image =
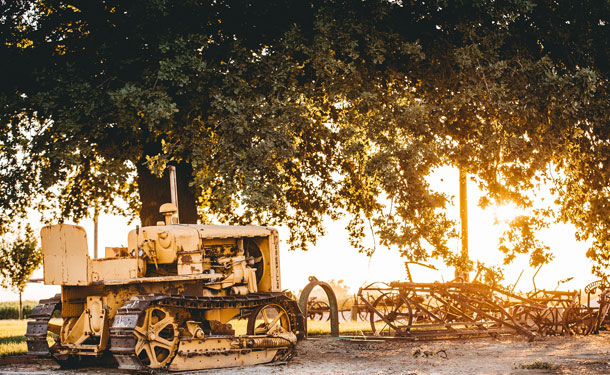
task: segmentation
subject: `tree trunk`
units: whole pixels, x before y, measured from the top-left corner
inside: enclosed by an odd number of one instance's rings
[[[156,225],[156,222],[164,219],[159,213],[159,208],[162,204],[171,202],[169,175],[168,171],[165,171],[162,178],[158,178],[150,173],[149,169],[144,164],[144,157],[137,166],[138,178],[137,176],[138,187],[141,203],[140,218],[143,226],[147,226]],[[193,189],[188,185],[192,180],[192,168],[190,164],[186,163],[178,163],[176,166],[176,175],[178,190],[179,217],[181,223],[197,223],[197,218],[196,199]]]
[[[22,293],[23,292],[19,291],[19,312],[18,316],[19,320],[22,320],[23,318],[23,312],[22,297]]]

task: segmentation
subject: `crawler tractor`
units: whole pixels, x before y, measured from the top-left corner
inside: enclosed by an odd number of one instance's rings
[[[65,366],[98,360],[107,363],[112,356],[121,369],[144,371],[178,371],[260,364],[288,357],[297,341],[303,334],[303,319],[296,302],[281,291],[278,234],[276,230],[266,227],[177,224],[175,205],[169,203],[161,206],[160,213],[166,217],[155,226],[137,228],[128,234],[128,247],[105,248],[105,258],[91,259],[88,254],[86,233],[81,226],[62,224],[43,227],[41,231],[45,284],[61,285],[61,294],[40,302],[33,312],[28,323],[26,336],[29,354],[42,358],[50,358]],[[236,335],[230,321],[237,318],[247,319],[246,335]]]

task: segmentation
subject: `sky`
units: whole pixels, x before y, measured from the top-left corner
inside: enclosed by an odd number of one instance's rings
[[[326,221],[327,234],[306,252],[300,251],[288,251],[288,228],[279,227],[282,288],[297,292],[307,284],[309,276],[315,276],[321,281],[343,280],[352,293],[356,293],[359,287],[377,281],[407,280],[403,261],[395,250],[379,247],[371,257],[359,253],[349,245],[345,219],[334,222]],[[573,226],[566,224],[554,224],[540,234],[540,238],[555,255],[555,259],[543,267],[536,278],[537,288],[556,289],[558,280],[574,277],[570,281],[559,286],[559,290],[583,289],[586,285],[596,279],[591,273],[591,263],[585,255],[588,244],[576,241]],[[468,180],[469,254],[471,260],[493,265],[502,264],[503,255],[497,249],[497,241],[505,228],[496,221],[509,220],[518,213],[512,206],[490,207],[484,210],[476,205],[482,194],[473,181]],[[134,228],[138,222],[129,223],[126,218],[102,214],[99,219],[99,251],[102,255],[106,246],[127,246],[127,233]],[[455,196],[454,205],[448,209],[449,216],[457,220],[459,216],[458,201],[458,171],[454,168],[443,168],[436,171],[429,180],[433,189]],[[523,269],[523,273],[515,290],[529,291],[533,288],[532,277],[536,270],[528,268],[528,257],[519,256],[511,265],[504,267],[505,285],[514,284]],[[430,270],[417,266],[410,267],[415,282],[449,281],[453,278],[453,270],[442,266],[440,261],[432,261],[439,271]],[[24,293],[23,300],[37,300],[50,297],[59,292],[59,286],[47,286],[40,283],[30,283]],[[87,232],[90,256],[93,256],[93,222],[88,220],[79,223]],[[0,301],[13,301],[18,299],[18,295],[5,289],[0,291]],[[33,229],[38,232],[41,226],[38,213],[32,213],[29,218]],[[454,239],[449,244],[452,249],[459,252],[459,239]],[[31,278],[42,278],[42,270],[38,269]]]

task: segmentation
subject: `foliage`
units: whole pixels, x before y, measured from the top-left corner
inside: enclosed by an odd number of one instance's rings
[[[31,228],[28,223],[23,233],[19,233],[17,237],[12,241],[3,240],[0,246],[0,273],[2,276],[2,285],[6,288],[10,288],[21,294],[25,288],[30,277],[33,272],[42,262],[42,253],[39,248],[36,238]]]
[[[298,64],[277,53],[265,53],[267,43],[282,36],[294,19],[312,12],[305,7],[279,2],[243,9],[238,2],[188,3],[151,2],[147,1],[66,3],[57,1],[39,1],[30,9],[28,3],[8,9],[8,16],[15,24],[3,49],[12,57],[11,75],[20,76],[20,80],[4,86],[5,141],[7,149],[25,148],[27,152],[21,164],[8,159],[4,177],[19,180],[21,184],[8,187],[2,205],[17,211],[24,205],[25,196],[43,195],[42,208],[51,209],[57,221],[69,217],[78,220],[87,216],[92,205],[116,212],[115,200],[118,196],[129,203],[129,212],[134,215],[146,205],[157,205],[162,202],[140,201],[146,189],[161,189],[140,178],[151,171],[159,176],[168,163],[187,163],[194,170],[181,185],[189,185],[196,197],[202,221],[218,220],[234,223],[286,224],[292,228],[291,242],[303,248],[322,231],[321,222],[324,214],[332,214],[332,166],[326,160],[332,157],[335,145],[325,124],[325,115],[311,111],[304,105],[305,99],[291,94],[302,74]]]
[[[482,262],[477,262],[477,273],[474,279],[482,282],[486,285],[501,289],[505,289],[505,287],[501,284],[504,279],[503,269],[498,266],[486,266]]]
[[[512,202],[529,208],[534,192],[544,183],[551,184],[557,197],[557,213],[544,209],[534,218],[518,218],[503,238],[502,249],[506,254],[530,253],[532,265],[549,260],[546,247],[535,239],[535,232],[554,219],[576,224],[579,239],[593,239],[588,254],[602,266],[610,266],[610,221],[608,95],[610,5],[603,1],[557,2],[521,0],[507,2],[343,0],[297,2],[274,1],[262,3],[228,0],[202,3],[157,1],[93,2],[42,0],[35,3],[20,1],[2,5],[2,53],[10,63],[0,95],[1,112],[0,139],[3,187],[1,203],[5,215],[22,210],[37,195],[60,217],[85,218],[92,203],[110,211],[117,196],[129,202],[131,215],[155,203],[143,193],[158,186],[142,178],[149,173],[160,174],[169,162],[189,165],[186,178],[201,220],[289,226],[292,248],[304,248],[324,232],[322,218],[348,215],[351,241],[357,250],[371,254],[378,245],[396,247],[404,257],[418,262],[435,256],[461,268],[471,268],[448,249],[448,240],[457,233],[444,211],[453,198],[433,191],[426,177],[440,166],[456,166],[469,173],[488,195],[480,204]],[[367,233],[373,233],[373,245],[364,242]]]
[[[540,242],[535,236],[536,233],[549,225],[544,220],[531,216],[520,215],[513,219],[510,224],[510,228],[505,232],[499,240],[499,250],[505,254],[504,264],[508,264],[514,260],[517,254],[529,253],[530,257],[530,266],[536,268],[541,265],[549,262],[553,257],[549,247]]]

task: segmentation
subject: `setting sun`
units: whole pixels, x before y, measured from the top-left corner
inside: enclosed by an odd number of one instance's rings
[[[518,216],[524,214],[523,210],[519,209],[515,204],[505,204],[497,206],[493,209],[494,220],[494,224],[502,224],[510,222]]]

